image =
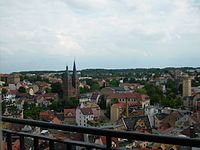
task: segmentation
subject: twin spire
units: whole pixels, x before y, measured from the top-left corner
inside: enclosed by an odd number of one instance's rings
[[[75,60],[74,58],[73,68],[72,77],[72,85],[75,89],[77,85],[75,84],[77,84],[76,81],[77,77],[77,73]],[[69,74],[68,65],[66,65],[66,68],[65,75],[68,79],[69,78]]]

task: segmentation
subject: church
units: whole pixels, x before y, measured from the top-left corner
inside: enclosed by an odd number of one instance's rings
[[[63,88],[63,96],[68,99],[71,99],[69,98],[74,97],[79,98],[80,93],[79,90],[79,79],[77,75],[76,65],[75,61],[74,61],[72,74],[71,75],[68,69],[68,66],[66,66],[66,69],[63,75],[62,80],[63,84],[62,82]]]

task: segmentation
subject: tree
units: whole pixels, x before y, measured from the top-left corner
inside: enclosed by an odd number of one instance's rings
[[[116,103],[118,103],[118,99],[117,98],[113,98],[111,101],[111,106]]]
[[[20,88],[19,86],[18,92],[22,93],[26,93],[26,88],[22,86]]]
[[[112,81],[111,79],[108,83],[110,87],[118,87],[119,85],[119,81],[114,79]]]
[[[106,109],[106,101],[105,96],[101,95],[103,96],[100,96],[100,99],[98,105],[99,105],[101,109]]]
[[[56,112],[61,112],[64,108],[63,104],[61,100],[57,100],[59,101],[53,101],[51,105],[49,107],[50,109],[55,111]]]
[[[47,87],[45,89],[46,94],[47,93],[51,93],[51,89]]]
[[[1,93],[3,94],[1,95],[6,95],[8,91],[6,88],[2,88]]]
[[[62,97],[63,95],[63,91],[61,83],[57,82],[56,83],[52,83],[51,86],[51,92],[54,93],[58,93],[59,97]]]
[[[64,104],[64,108],[76,108],[79,104],[79,99],[75,98],[77,97],[72,97],[68,100],[66,100]]]
[[[6,101],[2,101],[1,105],[2,113],[2,115],[5,111],[6,107]]]
[[[147,95],[149,95],[151,102],[150,100],[151,104],[153,104],[160,103],[162,99],[163,97],[164,99],[164,97],[161,90],[156,86],[152,84],[146,84],[144,87],[147,92]]]
[[[145,94],[147,94],[147,92],[145,88],[141,88],[139,89],[138,89],[134,92]]]
[[[30,109],[24,110],[24,118],[31,118],[35,120],[39,119],[39,112],[43,111],[44,110],[40,107],[36,107],[35,105],[33,105],[30,107],[28,108]]]

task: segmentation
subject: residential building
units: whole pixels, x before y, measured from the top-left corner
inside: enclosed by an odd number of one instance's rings
[[[88,121],[90,121],[94,120],[94,116],[93,112],[91,108],[87,108],[82,105],[79,107],[77,107],[76,112],[76,122],[78,126],[88,126]]]

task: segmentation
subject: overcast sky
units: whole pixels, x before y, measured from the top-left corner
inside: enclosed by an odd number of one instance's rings
[[[200,0],[0,0],[0,73],[27,70],[59,70],[64,69],[67,63],[70,69],[72,68],[73,60],[75,56],[78,69],[91,68],[125,68],[148,67],[189,66],[200,66]]]

